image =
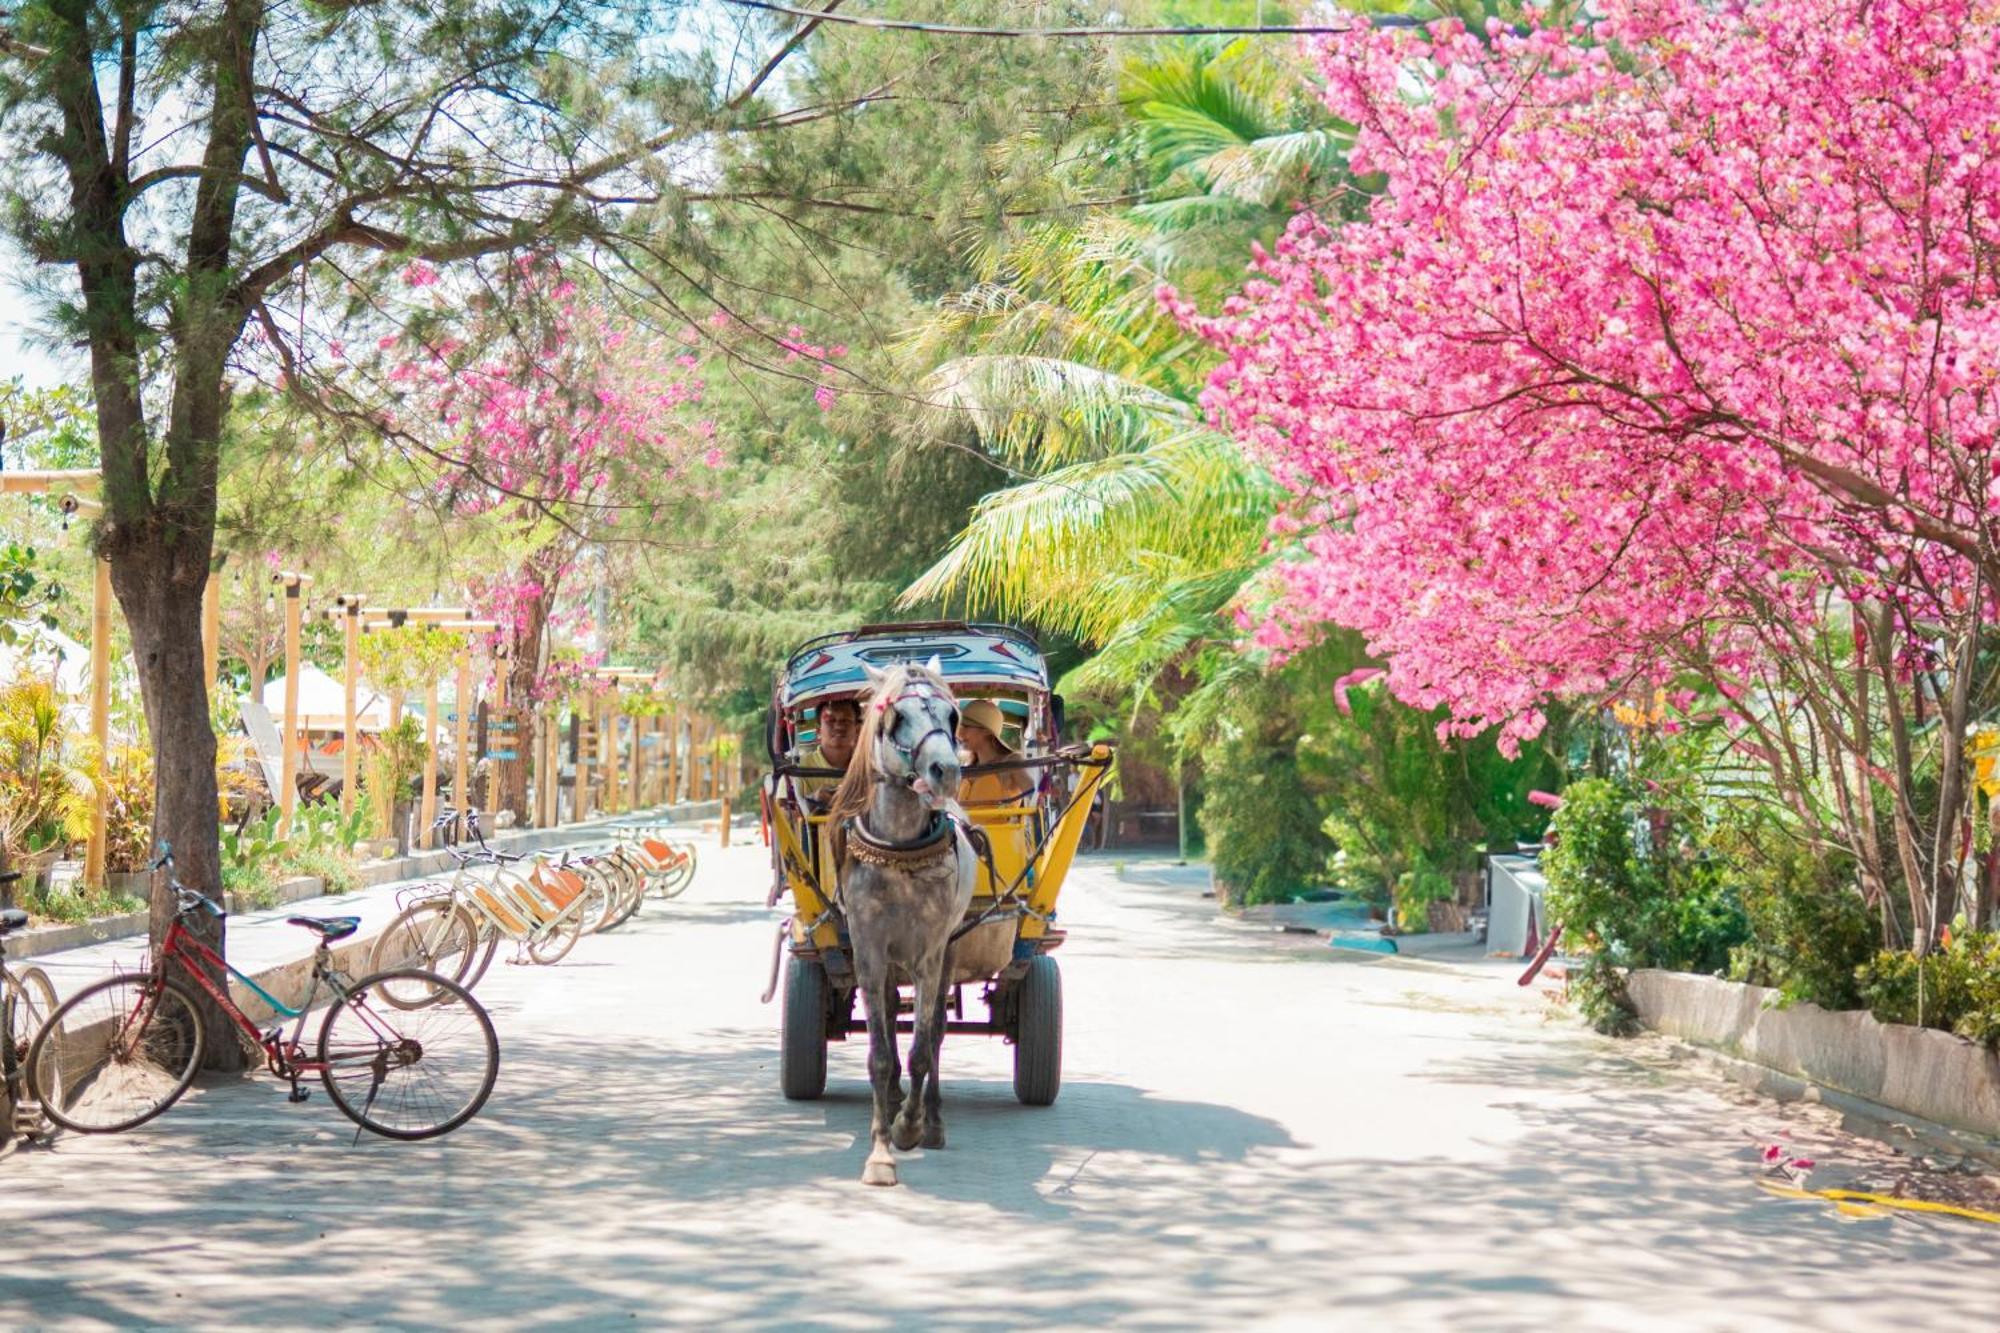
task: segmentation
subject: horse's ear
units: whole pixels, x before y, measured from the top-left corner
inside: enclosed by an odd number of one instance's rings
[[[879,690],[887,680],[888,673],[875,667],[874,665],[864,662],[863,665],[867,678],[872,686]]]
[[[924,669],[931,674],[942,677],[941,657],[934,653],[926,664]]]

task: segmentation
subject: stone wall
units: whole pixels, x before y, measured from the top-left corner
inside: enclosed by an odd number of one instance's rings
[[[1983,1135],[2000,1135],[2000,1056],[1983,1046],[1941,1031],[1882,1023],[1864,1011],[1831,1012],[1807,1003],[1780,1008],[1776,991],[1704,976],[1640,969],[1629,976],[1629,990],[1642,1022],[1654,1030],[1949,1127]]]

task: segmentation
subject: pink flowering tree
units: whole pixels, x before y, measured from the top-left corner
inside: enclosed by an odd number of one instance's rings
[[[1204,405],[1268,464],[1293,497],[1279,533],[1295,554],[1256,633],[1281,649],[1330,619],[1362,629],[1406,701],[1448,708],[1460,734],[1498,725],[1509,744],[1537,733],[1542,702],[1700,670],[1721,725],[1781,776],[1788,798],[1829,810],[1875,882],[1904,881],[1922,944],[1950,917],[1971,845],[1963,734],[1974,709],[1977,636],[1995,614],[1991,452],[2000,400],[2000,26],[1964,0],[1783,0],[1718,7],[1690,0],[1611,0],[1596,25],[1355,33],[1317,49],[1329,107],[1357,127],[1351,166],[1383,182],[1361,222],[1340,227],[1303,214],[1217,318],[1162,298],[1225,353]],[[1920,819],[1911,797],[1924,764],[1936,765],[1939,814]],[[1926,714],[1943,722],[1927,755],[1916,738]],[[1878,794],[1895,837],[1874,838]],[[1886,841],[1893,865],[1865,864]]]
[[[503,567],[474,575],[469,591],[480,611],[502,622],[499,646],[511,700],[539,700],[553,687],[547,640],[553,630],[587,630],[580,598],[564,598],[582,568],[609,548],[651,540],[672,529],[671,514],[714,498],[727,462],[714,421],[703,415],[702,340],[690,332],[675,340],[647,332],[583,293],[553,263],[527,264],[511,275],[504,294],[465,300],[446,297],[425,265],[409,269],[405,281],[429,301],[405,334],[383,338],[379,347],[392,397],[386,416],[391,429],[418,445],[437,466],[429,503],[483,528],[504,558]],[[524,805],[524,790],[501,793],[511,809]]]

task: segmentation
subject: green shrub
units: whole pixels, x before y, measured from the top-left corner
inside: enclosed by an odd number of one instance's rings
[[[1432,903],[1451,901],[1457,891],[1450,877],[1439,870],[1426,866],[1405,873],[1399,880],[1394,897],[1396,926],[1403,933],[1423,933],[1429,929],[1429,909]]]
[[[1609,779],[1591,779],[1568,786],[1554,821],[1556,840],[1540,862],[1548,883],[1549,920],[1562,923],[1571,942],[1604,952],[1615,965],[1716,973],[1728,964],[1730,950],[1747,938],[1749,927],[1722,865],[1709,857],[1689,856],[1676,849],[1642,849],[1632,836],[1642,811],[1632,789]]]
[[[267,909],[278,905],[278,883],[274,870],[274,863],[269,860],[249,862],[225,859],[222,869],[222,885],[226,894],[236,895],[255,909]]]
[[[1853,1009],[1863,1003],[1856,971],[1874,956],[1879,928],[1856,886],[1851,857],[1816,853],[1805,841],[1769,819],[1731,821],[1711,835],[1709,847],[1726,863],[1748,923],[1750,937],[1732,952],[1730,974],[1733,979],[1778,990],[1788,1003],[1811,1002],[1829,1009]]]
[[[1859,989],[1865,1006],[1879,1021],[1944,1030],[2000,1049],[2000,936],[1992,932],[1957,931],[1950,944],[1920,959],[1906,951],[1882,951],[1857,971]]]
[[[1292,748],[1245,735],[1217,747],[1209,753],[1205,796],[1199,816],[1217,882],[1227,886],[1234,900],[1246,903],[1289,901],[1298,890],[1326,882],[1333,845],[1321,828],[1324,818],[1302,776]]]
[[[1748,936],[1748,925],[1722,865],[1713,858],[1689,855],[1677,848],[1644,847],[1633,838],[1643,810],[1632,788],[1614,780],[1592,779],[1570,785],[1554,821],[1555,844],[1542,855],[1541,866],[1548,883],[1547,908],[1550,922],[1563,925],[1566,946],[1591,955],[1572,991],[1584,1016],[1603,1031],[1629,1027],[1630,1015],[1618,969],[1640,967],[1712,973],[1726,967],[1731,951]]]

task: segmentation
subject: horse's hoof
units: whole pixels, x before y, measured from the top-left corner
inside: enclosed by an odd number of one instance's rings
[[[933,1124],[926,1128],[922,1136],[921,1145],[926,1149],[942,1149],[946,1147],[946,1137],[941,1125]]]
[[[907,1152],[917,1147],[922,1133],[921,1126],[915,1123],[899,1119],[891,1126],[891,1140],[896,1149]]]
[[[862,1184],[873,1186],[895,1186],[898,1182],[897,1169],[894,1163],[889,1161],[871,1161],[864,1166]]]

